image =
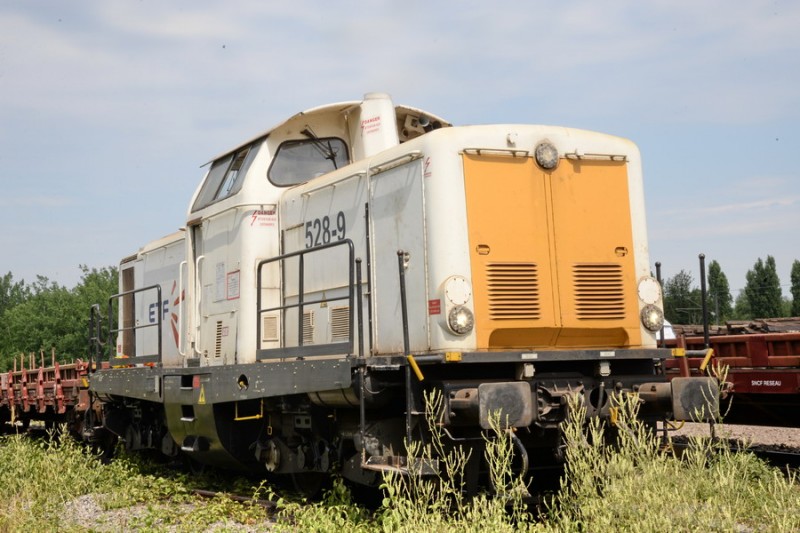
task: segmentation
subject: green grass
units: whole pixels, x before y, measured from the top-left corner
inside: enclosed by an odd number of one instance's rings
[[[105,465],[86,448],[72,439],[32,439],[17,435],[0,437],[0,531],[24,532],[39,531],[84,531],[88,529],[103,531],[142,530],[159,531],[171,526],[174,531],[201,531],[213,525],[263,523],[266,518],[265,510],[255,505],[243,505],[225,497],[208,500],[194,496],[191,491],[194,485],[185,475],[172,473],[130,457],[121,457]],[[87,495],[99,504],[99,517],[75,524],[65,511],[88,503],[78,498]],[[108,518],[104,511],[119,509],[112,523],[104,523]]]
[[[603,531],[800,531],[800,489],[796,475],[788,476],[750,454],[732,452],[724,445],[706,438],[693,438],[680,460],[665,450],[658,438],[633,417],[637,406],[634,400],[622,399],[620,407],[622,413],[617,429],[619,446],[604,446],[606,429],[595,419],[585,429],[574,423],[567,424],[568,457],[566,481],[551,503],[549,516],[540,530],[566,532]]]
[[[384,504],[374,513],[355,505],[346,486],[337,480],[321,502],[311,504],[278,498],[267,485],[251,486],[244,480],[226,490],[279,499],[279,512],[269,521],[265,509],[219,497],[207,501],[191,495],[193,486],[222,486],[219,479],[189,477],[124,456],[105,465],[73,440],[34,440],[11,436],[0,438],[0,531],[63,531],[104,530],[183,531],[228,530],[242,524],[253,530],[296,531],[393,531],[424,532],[535,531],[539,532],[672,531],[800,531],[800,485],[796,476],[789,476],[748,454],[735,454],[709,439],[694,439],[679,460],[635,418],[636,400],[619,399],[619,422],[610,430],[595,420],[583,425],[584,413],[576,406],[570,421],[564,425],[568,460],[566,480],[548,502],[543,515],[536,520],[523,504],[525,481],[511,473],[513,447],[509,433],[497,429],[486,434],[486,449],[497,497],[483,494],[471,500],[463,497],[463,471],[471,451],[448,447],[431,416],[432,441],[426,446],[411,446],[411,464],[423,464],[438,456],[441,475],[438,479],[388,473],[384,478]],[[76,525],[64,513],[84,495],[91,495],[104,511],[120,510],[115,522],[96,521]],[[438,398],[432,398],[431,412],[436,412]]]

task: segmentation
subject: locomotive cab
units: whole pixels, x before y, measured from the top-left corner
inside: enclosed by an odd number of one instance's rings
[[[285,326],[278,320],[263,320],[253,312],[259,299],[263,305],[275,307],[281,303],[280,275],[275,265],[265,269],[257,280],[258,262],[280,255],[284,226],[281,222],[280,199],[287,189],[347,166],[353,161],[364,159],[423,133],[426,127],[449,125],[444,120],[411,108],[393,105],[387,95],[369,93],[362,102],[348,102],[320,107],[298,114],[254,139],[215,158],[191,203],[187,224],[187,266],[185,291],[196,296],[185,333],[187,349],[185,364],[214,365],[254,363],[257,348],[284,346],[276,333]],[[344,221],[340,218],[333,222],[338,225],[339,237],[345,237]],[[262,329],[258,347],[255,333],[257,319]]]
[[[169,292],[172,301],[155,302],[155,295],[136,295],[138,305],[126,304],[120,318],[124,324],[157,324],[151,307],[159,305],[163,318],[159,325],[162,336],[160,350],[166,354],[162,362],[166,367],[210,366],[254,362],[255,337],[247,333],[255,330],[255,314],[249,311],[255,307],[256,292],[240,288],[256,286],[256,266],[259,261],[281,254],[280,242],[279,201],[286,190],[407,141],[434,129],[451,125],[443,119],[414,108],[394,105],[386,94],[370,93],[362,100],[322,106],[298,114],[277,126],[213,159],[190,203],[185,230],[148,245],[122,263],[121,293],[157,284],[165,294]],[[147,353],[155,353],[154,329],[145,332],[122,328],[116,356],[146,355],[133,349],[136,336],[148,335],[148,342],[139,341],[140,348],[148,343]],[[260,295],[265,302],[278,303],[280,291],[278,276],[271,271],[263,276]],[[261,347],[282,346],[273,333],[265,333]],[[331,239],[328,226],[324,235],[320,226],[313,242]],[[344,219],[333,220],[338,227],[340,237],[345,237]],[[165,241],[169,241],[169,259],[159,258]],[[278,324],[267,321],[265,330],[276,331]],[[147,315],[134,317],[134,309]]]

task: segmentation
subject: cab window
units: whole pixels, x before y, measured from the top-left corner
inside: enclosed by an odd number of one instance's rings
[[[267,174],[269,181],[276,186],[285,187],[303,183],[315,177],[332,171],[347,165],[349,161],[347,147],[344,141],[338,138],[314,138],[309,139],[286,141],[279,146]]]
[[[257,148],[254,144],[235,152],[213,163],[192,210],[196,211],[235,194],[240,190],[248,169],[256,154]]]

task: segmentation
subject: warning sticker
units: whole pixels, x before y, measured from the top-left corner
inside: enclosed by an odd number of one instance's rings
[[[367,134],[376,132],[380,130],[381,126],[381,118],[382,117],[378,116],[373,117],[361,120],[360,124],[362,132],[362,134]]]
[[[255,210],[250,217],[249,225],[253,227],[277,227],[277,209],[275,205],[270,205],[262,210]]]

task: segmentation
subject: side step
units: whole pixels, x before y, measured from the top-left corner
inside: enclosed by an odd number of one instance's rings
[[[210,448],[208,440],[206,438],[199,436],[186,436],[181,446],[181,451],[188,453],[194,453],[204,451],[208,451],[209,447]]]

